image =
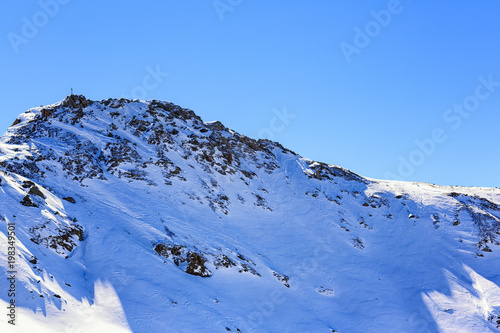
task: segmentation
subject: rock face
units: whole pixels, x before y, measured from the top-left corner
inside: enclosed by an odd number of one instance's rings
[[[50,309],[45,316],[71,330],[89,326],[89,317],[106,324],[95,331],[127,326],[134,332],[172,331],[297,332],[385,332],[389,331],[438,332],[441,326],[453,331],[486,332],[497,330],[499,277],[496,269],[500,250],[500,189],[446,187],[427,184],[369,180],[341,167],[305,159],[276,142],[252,139],[225,127],[221,122],[204,122],[192,111],[169,102],[116,99],[92,101],[80,95],[71,95],[57,104],[31,109],[20,115],[5,135],[0,138],[0,224],[16,226],[19,307],[45,327],[45,320],[38,309]],[[123,313],[123,321],[94,317],[102,305],[112,313]],[[7,279],[2,279],[0,289],[7,287]],[[5,233],[1,244],[7,246]]]
[[[188,256],[188,260],[187,258],[189,264],[186,270],[186,273],[197,276],[205,277],[209,277],[213,274],[205,267],[205,259],[201,256],[195,252],[191,252]]]
[[[31,194],[36,195],[42,198],[42,199],[46,199],[45,195],[43,194],[37,186],[32,186],[29,191],[28,194]]]
[[[24,206],[31,207],[39,207],[30,199],[32,198],[28,195],[26,195],[20,203]]]
[[[75,199],[71,197],[66,197],[62,198],[62,199],[67,201],[71,203],[76,203]]]

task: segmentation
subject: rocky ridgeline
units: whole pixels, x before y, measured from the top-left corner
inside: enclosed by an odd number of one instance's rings
[[[54,171],[46,161],[59,162],[67,177],[80,182],[87,178],[96,178],[104,180],[111,174],[115,176],[147,181],[152,185],[156,182],[147,177],[148,166],[155,165],[162,169],[166,184],[171,184],[170,178],[175,177],[182,179],[182,170],[169,159],[169,155],[173,152],[180,155],[185,159],[194,159],[207,173],[238,174],[244,179],[252,179],[256,174],[243,166],[242,160],[248,162],[249,169],[258,168],[270,174],[280,167],[272,150],[277,149],[286,154],[296,154],[277,143],[266,140],[255,140],[228,129],[219,122],[205,123],[192,111],[168,102],[154,100],[148,103],[123,99],[109,99],[97,102],[89,100],[81,95],[70,95],[60,103],[26,112],[24,122],[17,118],[9,133],[8,144],[19,145],[18,150],[27,150],[22,158],[0,162],[0,166],[9,171],[16,172],[26,177],[37,179],[43,178],[46,172]],[[318,179],[331,179],[335,177],[343,177],[350,180],[365,181],[362,177],[342,168],[330,166],[326,164],[310,161],[311,167],[316,171],[312,176]],[[155,149],[154,155],[142,156],[138,148],[136,140],[131,139],[130,133]],[[138,111],[133,114],[124,111],[128,105],[134,105]],[[61,151],[54,151],[51,146],[55,140],[60,145]],[[83,134],[90,130],[94,140]],[[37,140],[34,150],[31,144]],[[125,164],[129,165],[125,168],[120,168]]]
[[[217,174],[235,176],[246,184],[258,177],[256,170],[270,174],[280,168],[275,152],[297,155],[279,144],[268,140],[255,140],[228,129],[219,122],[205,123],[192,111],[168,102],[154,100],[148,103],[123,99],[109,99],[97,102],[89,100],[81,95],[70,95],[60,103],[28,111],[15,121],[8,133],[6,142],[17,152],[16,158],[0,160],[0,168],[8,172],[13,172],[42,183],[47,173],[57,174],[61,173],[67,178],[78,182],[84,186],[84,179],[95,179],[106,180],[111,177],[142,181],[152,186],[162,183],[172,185],[174,179],[186,181],[185,165],[194,168],[193,163],[208,176],[201,180],[189,179],[199,183],[211,193],[209,205],[227,214],[228,199],[225,195],[214,190],[218,187],[217,182],[211,175]],[[312,172],[308,175],[317,179],[331,180],[336,177],[362,182],[366,182],[363,178],[345,169],[309,161]],[[255,193],[255,205],[272,210],[262,195]],[[161,170],[162,180],[151,176],[157,169]],[[182,165],[172,157],[179,156],[184,160]]]
[[[228,130],[219,122],[205,124],[193,111],[182,108],[172,103],[153,100],[149,103],[141,103],[123,99],[110,99],[98,102],[87,100],[84,96],[70,95],[62,103],[42,108],[24,122],[17,118],[9,135],[8,144],[19,145],[18,149],[27,150],[24,159],[1,162],[1,167],[8,171],[15,172],[27,177],[37,179],[43,178],[46,172],[51,172],[48,161],[59,163],[66,176],[80,182],[87,178],[96,178],[104,180],[111,175],[146,181],[153,185],[156,180],[149,179],[146,170],[152,165],[162,168],[166,184],[171,184],[170,178],[175,177],[182,178],[182,170],[169,159],[172,150],[186,159],[194,159],[209,173],[231,174],[240,173],[243,178],[251,179],[255,174],[242,168],[240,159],[248,160],[257,168],[270,172],[279,167],[270,149],[280,146],[264,140],[258,141]],[[136,140],[131,139],[130,134],[142,140],[154,149],[154,155],[143,156],[138,149]],[[139,111],[134,114],[121,112],[129,104],[134,104]],[[56,140],[62,150],[56,152],[51,145]],[[94,140],[82,134],[85,130],[90,131]],[[36,139],[36,147],[33,151],[31,145]],[[29,147],[21,147],[27,143]],[[126,164],[127,168],[120,168]]]
[[[490,200],[476,196],[471,196],[454,192],[449,193],[449,195],[457,200],[457,209],[456,209],[454,225],[460,225],[460,216],[464,213],[468,214],[471,218],[479,232],[479,236],[480,240],[477,244],[478,249],[485,252],[492,252],[492,249],[487,245],[500,245],[500,205],[492,202]]]

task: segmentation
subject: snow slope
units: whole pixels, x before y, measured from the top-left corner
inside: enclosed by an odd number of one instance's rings
[[[9,324],[7,315],[9,280],[0,279],[1,332],[455,332],[500,332],[500,273],[499,269],[500,189],[449,187],[427,184],[367,179],[337,166],[311,161],[269,140],[254,140],[224,127],[220,122],[205,123],[193,112],[168,102],[110,99],[96,102],[73,94],[57,104],[31,109],[20,115],[0,141],[0,265],[2,274],[8,278],[8,225],[16,225],[16,326]]]

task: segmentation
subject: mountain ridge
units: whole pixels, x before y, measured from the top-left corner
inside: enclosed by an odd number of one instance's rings
[[[0,141],[0,215],[5,222],[2,231],[2,247],[6,246],[7,223],[17,224],[19,257],[19,310],[33,324],[50,331],[51,320],[59,323],[55,330],[82,331],[109,328],[138,332],[169,331],[311,332],[412,331],[450,332],[466,327],[469,332],[496,331],[500,305],[499,277],[492,267],[499,267],[500,189],[461,187],[368,179],[341,167],[303,158],[273,141],[251,139],[223,126],[220,122],[203,122],[194,112],[169,102],[114,99],[91,101],[81,95],[71,95],[58,103],[29,110],[18,117]],[[8,267],[3,256],[0,267]]]

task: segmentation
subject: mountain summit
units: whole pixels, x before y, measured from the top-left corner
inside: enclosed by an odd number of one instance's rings
[[[71,95],[59,103],[29,110],[19,116],[0,140],[0,266],[5,277],[0,281],[2,309],[6,309],[14,298],[16,332],[342,332],[498,332],[500,325],[500,189],[435,186],[431,184],[367,179],[339,166],[308,160],[270,140],[255,140],[225,127],[219,122],[204,122],[194,112],[169,102],[116,99],[93,101],[79,95]],[[1,314],[1,332],[15,331],[9,317]],[[9,278],[15,280],[15,297],[5,292],[13,287]]]

